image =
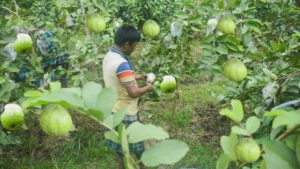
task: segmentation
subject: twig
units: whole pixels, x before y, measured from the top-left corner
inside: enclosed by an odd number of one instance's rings
[[[20,17],[17,12],[15,12],[4,6],[2,6],[2,8],[14,14],[15,15],[20,19]]]
[[[293,131],[297,129],[300,125],[297,125],[292,128],[286,131],[277,137],[276,140],[277,141],[281,140],[286,137],[292,133],[293,133]]]
[[[84,6],[84,1],[86,0],[80,0],[80,3],[83,16],[84,20],[85,24],[86,22],[86,20],[87,18]],[[87,27],[85,25],[85,29],[88,39],[90,39],[90,33]]]
[[[297,19],[296,21],[292,22],[285,27],[286,28],[282,30],[279,37],[278,38],[277,42],[280,42],[281,38],[285,31],[286,32],[288,29],[289,28],[295,24],[299,22],[298,21]]]
[[[300,72],[299,68],[298,70],[295,71],[289,74],[285,80],[282,84],[283,85],[288,81],[295,75]]]

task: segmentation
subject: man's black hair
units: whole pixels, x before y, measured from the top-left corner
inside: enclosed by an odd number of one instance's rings
[[[139,42],[141,40],[141,36],[138,30],[134,27],[130,25],[122,25],[116,30],[115,34],[114,41],[116,45],[121,46],[127,42],[129,42],[129,44],[134,44],[132,43]]]

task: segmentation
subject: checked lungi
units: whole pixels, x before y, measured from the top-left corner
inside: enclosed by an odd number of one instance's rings
[[[140,159],[141,156],[144,151],[144,143],[143,141],[141,142],[133,143],[129,143],[129,147],[130,153],[136,155],[136,157]],[[105,139],[105,144],[109,147],[116,151],[118,154],[122,154],[122,148],[120,144],[108,139]],[[134,122],[139,121],[140,121],[139,116],[138,114],[133,116],[126,115],[123,120],[122,122],[125,124],[126,128],[131,124]],[[114,128],[117,132],[118,126]],[[109,131],[109,129],[105,128],[105,131]]]

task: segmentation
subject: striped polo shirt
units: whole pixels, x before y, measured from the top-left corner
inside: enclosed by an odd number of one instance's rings
[[[128,115],[132,116],[137,114],[138,110],[138,98],[131,98],[128,94],[126,89],[124,85],[131,83],[133,83],[137,85],[136,81],[134,77],[134,71],[132,66],[127,56],[115,48],[112,48],[105,56],[103,60],[102,66],[103,68],[103,74],[105,85],[105,87],[113,87],[116,89],[118,97],[117,102],[113,109],[113,112],[117,112],[123,107],[125,107],[127,111],[127,115]]]

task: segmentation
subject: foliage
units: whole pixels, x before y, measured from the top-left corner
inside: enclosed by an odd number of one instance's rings
[[[299,122],[300,116],[299,110],[295,110],[290,108],[275,109],[266,112],[261,116],[252,116],[244,120],[240,118],[244,113],[242,106],[241,109],[233,111],[230,113],[222,113],[230,110],[226,109],[221,109],[220,114],[232,119],[239,119],[233,121],[237,124],[232,127],[230,136],[221,136],[221,145],[224,152],[220,157],[217,164],[217,169],[224,169],[228,168],[230,162],[235,162],[235,166],[239,168],[257,168],[260,166],[261,169],[284,168],[294,169],[299,168],[300,162],[299,160],[298,147],[299,128],[300,124]],[[233,108],[241,104],[241,101],[235,100],[232,104]],[[257,144],[260,144],[263,153],[260,158],[260,149]],[[244,142],[245,144],[240,145],[240,142]],[[247,140],[251,141],[246,145]],[[247,153],[243,153],[243,151],[247,151]],[[247,149],[249,150],[242,150]]]
[[[147,166],[157,166],[161,164],[171,164],[175,163],[185,156],[189,148],[186,143],[178,140],[164,140],[170,137],[163,129],[150,124],[146,125],[136,122],[132,124],[126,129],[124,124],[122,122],[126,112],[123,108],[118,112],[114,114],[111,114],[113,108],[116,102],[117,97],[115,89],[107,88],[102,89],[101,85],[94,82],[89,82],[81,88],[60,88],[61,86],[59,82],[50,82],[50,91],[46,90],[42,93],[36,90],[34,91],[28,91],[24,94],[28,97],[22,104],[23,108],[40,107],[41,105],[56,104],[78,110],[77,111],[94,119],[101,125],[111,130],[105,134],[106,138],[117,141],[122,145],[122,149],[124,153],[124,165],[128,168],[138,168],[137,162],[133,161],[129,151],[128,143],[134,143],[150,139],[161,140],[161,142],[147,149],[142,155],[141,161]],[[56,135],[60,135],[65,129],[61,129],[62,131],[58,129],[57,133],[49,133],[45,131],[47,134]],[[159,155],[161,161],[155,161]],[[118,133],[114,128],[118,125]],[[46,111],[53,111],[46,107]],[[160,147],[158,152],[156,147]],[[57,107],[52,105],[53,109]],[[66,124],[58,124],[60,126]],[[174,156],[170,156],[171,153]],[[50,126],[49,124],[48,129],[48,131]],[[45,124],[45,119],[43,119]],[[65,113],[68,113],[64,110]],[[168,153],[161,153],[166,152]]]

